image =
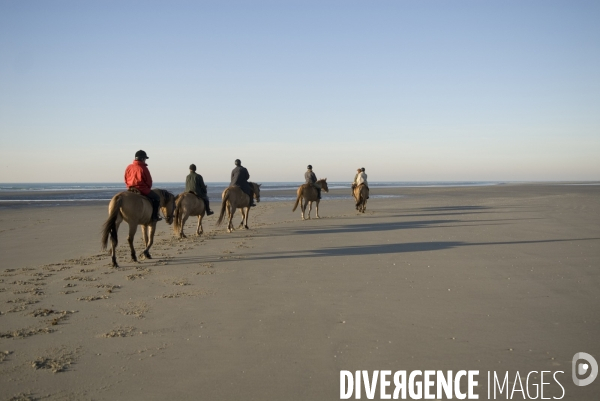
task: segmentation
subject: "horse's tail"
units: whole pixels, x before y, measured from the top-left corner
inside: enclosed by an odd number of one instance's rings
[[[180,232],[182,220],[182,208],[183,196],[177,195],[175,198],[175,208],[173,222],[173,228],[175,233],[177,234]]]
[[[118,217],[122,203],[122,197],[120,194],[116,196],[111,200],[112,207],[113,206],[108,218],[104,224],[102,229],[101,246],[101,250],[106,250],[108,245],[108,239],[110,234],[111,240],[116,245],[118,241],[117,234],[116,225],[116,221]]]
[[[297,198],[292,211],[296,211],[296,210],[301,199],[303,195],[303,192],[304,186],[302,186],[298,189],[297,194]]]
[[[227,201],[228,201],[230,192],[229,189],[226,189],[223,195],[221,207],[219,217],[216,223],[218,225],[222,224],[224,217],[225,214]]]

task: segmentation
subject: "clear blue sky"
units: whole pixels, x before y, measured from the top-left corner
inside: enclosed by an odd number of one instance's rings
[[[318,176],[336,180],[352,180],[356,168],[364,165],[371,181],[440,180],[600,180],[600,1],[209,1],[0,1],[0,182],[119,182],[138,148],[150,154],[149,167],[155,181],[183,181],[190,163],[197,164],[206,181],[227,181],[235,158],[240,158],[255,181],[301,181],[307,164],[312,164]]]

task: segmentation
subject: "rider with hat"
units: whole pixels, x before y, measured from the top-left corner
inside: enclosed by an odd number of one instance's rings
[[[204,201],[207,215],[212,215],[214,212],[210,210],[209,204],[209,200],[207,194],[207,188],[203,180],[202,176],[196,173],[196,165],[192,163],[189,167],[190,173],[186,178],[186,184],[185,191],[193,193],[197,196]]]
[[[241,161],[237,158],[234,163],[236,167],[232,170],[231,177],[231,186],[236,186],[240,187],[243,192],[250,196],[250,202],[249,206],[253,207],[257,205],[254,203],[253,190],[252,186],[249,184],[248,180],[250,176],[247,169],[241,165]]]
[[[312,170],[312,165],[307,165],[307,170],[305,174],[305,183],[308,184],[313,187],[317,190],[318,198],[319,199],[321,199],[321,188],[316,184],[317,180],[316,176]]]
[[[354,186],[356,187],[362,184],[364,184],[367,189],[369,189],[367,179],[367,175],[365,172],[365,168],[363,167],[358,170],[357,176],[356,174],[355,179]],[[367,196],[367,199],[369,199],[369,196]]]
[[[152,184],[152,177],[147,167],[146,160],[149,159],[145,151],[140,150],[135,153],[135,160],[127,167],[124,175],[125,183],[128,188],[136,188],[140,193],[148,198],[152,205],[152,221],[159,221],[163,219],[158,216],[158,211],[160,204],[160,196],[151,190]]]

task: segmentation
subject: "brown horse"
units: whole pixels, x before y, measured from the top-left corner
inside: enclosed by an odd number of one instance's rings
[[[175,199],[175,209],[173,227],[176,234],[181,238],[185,238],[186,236],[183,231],[184,230],[184,226],[189,216],[198,216],[198,223],[196,233],[197,237],[203,233],[202,220],[205,215],[205,204],[203,200],[193,193],[188,192],[177,195]]]
[[[114,196],[109,203],[109,216],[103,226],[101,242],[103,251],[107,249],[109,235],[111,240],[111,245],[112,267],[119,267],[117,262],[116,253],[116,248],[118,244],[118,239],[117,234],[119,226],[124,219],[129,225],[129,234],[127,239],[130,247],[132,261],[137,263],[137,259],[133,243],[135,234],[137,230],[137,225],[142,225],[142,233],[145,246],[143,254],[148,259],[152,259],[149,250],[153,242],[156,225],[156,221],[151,221],[152,213],[152,206],[150,201],[143,195],[129,191],[124,191]],[[175,204],[173,194],[165,190],[157,189],[152,190],[160,196],[160,207],[166,219],[167,224],[172,224]]]
[[[297,208],[299,203],[301,208],[302,220],[305,220],[305,211],[308,204],[309,209],[308,214],[308,219],[310,219],[310,215],[312,208],[312,203],[315,202],[316,204],[316,217],[320,218],[318,212],[319,202],[317,190],[310,184],[303,184],[298,188],[297,193],[297,198],[293,210],[294,212]],[[328,192],[328,188],[326,180],[327,178],[317,180],[316,185],[321,187],[322,191]]]
[[[359,212],[364,213],[366,209],[367,200],[369,197],[369,190],[367,186],[363,184],[361,184],[354,188],[354,193],[353,193],[356,203],[356,208]]]
[[[236,186],[230,186],[223,191],[222,198],[222,203],[219,217],[216,224],[219,225],[223,222],[225,211],[227,209],[228,219],[227,231],[230,232],[234,230],[232,222],[232,219],[235,212],[236,208],[240,208],[242,213],[242,220],[239,228],[243,227],[247,229],[249,228],[247,224],[249,211],[250,197],[242,191],[240,187]],[[260,184],[249,182],[253,189],[254,196],[256,202],[260,202]]]

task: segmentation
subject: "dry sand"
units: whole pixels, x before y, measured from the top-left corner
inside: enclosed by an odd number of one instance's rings
[[[229,234],[215,224],[216,216],[205,218],[204,237],[193,237],[195,218],[190,219],[186,227],[189,239],[176,240],[170,227],[161,221],[152,254],[155,259],[129,263],[124,227],[120,227],[120,269],[109,268],[109,255],[99,252],[99,230],[106,217],[106,205],[4,208],[0,213],[0,395],[1,399],[94,400],[335,400],[340,398],[340,370],[480,370],[479,399],[487,399],[486,372],[511,372],[510,387],[516,371],[565,371],[557,377],[565,388],[565,400],[597,400],[600,393],[600,379],[587,387],[575,387],[571,379],[571,357],[582,350],[600,359],[600,186],[531,184],[456,188],[405,188],[381,190],[377,193],[407,195],[401,198],[370,199],[365,215],[357,215],[351,200],[322,200],[319,220],[302,221],[289,203],[260,203],[250,214],[250,228]],[[560,388],[548,386],[544,397],[561,396]],[[141,234],[138,230],[137,249],[141,251]]]

